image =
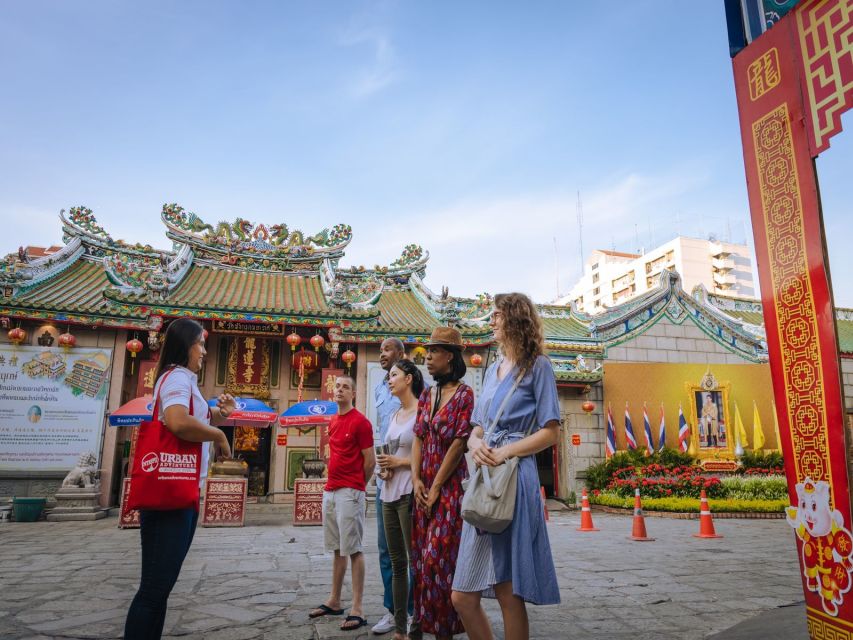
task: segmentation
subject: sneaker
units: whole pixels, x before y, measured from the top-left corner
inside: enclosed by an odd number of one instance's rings
[[[395,629],[395,622],[393,614],[389,612],[384,615],[372,628],[372,632],[377,635],[385,634]]]

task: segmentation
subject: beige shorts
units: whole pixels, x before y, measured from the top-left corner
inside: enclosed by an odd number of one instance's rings
[[[366,512],[366,503],[365,492],[349,488],[342,488],[331,492],[323,492],[323,522],[325,550],[328,552],[339,551],[340,555],[347,556],[362,552],[363,548],[363,535]]]

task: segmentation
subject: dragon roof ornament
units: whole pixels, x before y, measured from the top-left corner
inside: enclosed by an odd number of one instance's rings
[[[103,257],[103,266],[108,279],[118,288],[119,294],[151,295],[163,298],[180,283],[192,264],[194,255],[191,247],[184,245],[179,252],[170,259],[164,254],[157,256],[141,256],[123,252],[116,252]]]
[[[9,254],[0,264],[0,284],[26,288],[37,284],[52,277],[70,266],[86,252],[80,237],[73,239],[57,252],[31,261],[23,248],[17,253]]]
[[[338,272],[341,277],[350,278],[378,277],[386,280],[388,285],[406,285],[411,276],[416,275],[421,278],[425,277],[426,267],[430,254],[417,244],[408,244],[403,250],[400,256],[388,266],[375,265],[371,270],[362,265],[349,267]]]
[[[318,271],[323,260],[327,258],[336,259],[343,255],[343,250],[353,238],[350,225],[340,224],[307,237],[301,230],[290,230],[288,226],[282,223],[269,226],[260,223],[254,224],[238,216],[233,222],[221,221],[214,226],[206,222],[195,213],[185,211],[179,204],[163,204],[161,218],[167,227],[167,236],[177,243],[193,246],[197,261],[262,271],[298,272],[302,273]]]

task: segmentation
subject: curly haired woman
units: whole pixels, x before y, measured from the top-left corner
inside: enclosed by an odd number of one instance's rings
[[[512,523],[500,534],[489,534],[464,522],[451,599],[471,640],[491,640],[493,635],[481,603],[481,596],[496,598],[501,606],[506,640],[526,640],[529,636],[529,626],[525,602],[541,605],[560,603],[560,597],[541,500],[535,454],[554,445],[558,440],[560,413],[555,379],[549,359],[543,355],[543,333],[541,320],[532,301],[522,293],[496,295],[491,325],[502,356],[487,370],[482,391],[472,417],[473,428],[467,445],[476,465],[497,466],[512,457],[518,457],[517,495]],[[484,440],[484,428],[490,427],[507,394],[511,394],[488,441]]]

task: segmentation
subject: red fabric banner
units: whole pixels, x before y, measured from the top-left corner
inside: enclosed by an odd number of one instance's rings
[[[334,401],[334,393],[335,381],[338,376],[344,375],[344,370],[335,368],[322,368],[321,397],[324,400]],[[329,442],[328,425],[321,427],[320,448],[320,455],[328,467],[329,461]]]

